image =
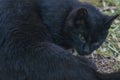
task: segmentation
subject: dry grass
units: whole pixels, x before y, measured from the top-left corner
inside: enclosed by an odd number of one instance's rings
[[[102,46],[91,55],[91,56],[93,60],[97,65],[99,69],[99,71],[104,72],[111,72],[115,71],[120,70],[120,16],[118,19],[114,21],[109,31],[109,34],[106,40]],[[114,2],[116,1],[114,0],[106,0],[106,2],[99,3],[99,0],[91,0],[88,2],[92,3],[91,2],[95,5],[95,1],[97,1],[96,4],[97,5],[101,8],[110,7],[112,6],[113,7],[114,5],[115,9],[110,8],[109,10],[104,10],[104,13],[111,15],[118,13],[120,14],[120,1],[118,0],[116,0],[118,2]],[[89,0],[81,0],[83,1],[87,1]],[[112,3],[113,2],[115,3]]]

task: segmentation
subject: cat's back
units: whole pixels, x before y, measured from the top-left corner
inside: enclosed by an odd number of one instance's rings
[[[43,23],[46,24],[49,30],[50,32],[51,30],[52,35],[56,38],[58,37],[55,35],[58,35],[57,32],[58,34],[64,25],[66,18],[71,10],[72,6],[77,0],[41,0],[40,5],[39,3],[40,8],[40,12],[41,10],[40,14],[43,20]]]
[[[70,1],[68,0],[41,0],[40,4],[39,4],[41,12],[42,13],[40,13],[43,18],[43,20],[47,25],[52,26],[53,26],[53,23],[54,25],[55,26],[54,22],[55,23],[57,23],[57,26],[60,21],[59,18],[61,18],[66,12],[68,8],[69,10],[70,5]]]

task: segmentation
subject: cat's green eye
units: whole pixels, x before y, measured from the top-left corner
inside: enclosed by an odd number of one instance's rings
[[[79,37],[82,42],[86,42],[84,36],[81,34],[79,34]]]

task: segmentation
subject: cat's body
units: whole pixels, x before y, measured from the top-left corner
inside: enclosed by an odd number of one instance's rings
[[[82,3],[77,0],[44,0],[40,0],[39,6],[40,12],[41,10],[40,15],[42,19],[44,25],[45,24],[49,30],[52,36],[52,37],[54,43],[59,45],[65,48],[75,48],[80,55],[86,55],[91,53],[99,47],[105,40],[108,33],[108,30],[112,22],[112,21],[109,19],[113,17],[107,16],[101,13],[98,9],[91,5]],[[76,17],[79,20],[75,20]],[[83,10],[79,11],[80,9],[84,9]],[[85,14],[84,12],[85,10]],[[107,21],[107,25],[106,23]],[[85,54],[82,54],[83,53]]]
[[[93,67],[92,67],[87,60],[83,60],[83,58],[79,58],[74,56],[55,44],[51,44],[50,42],[54,42],[53,37],[53,35],[51,36],[52,32],[49,28],[48,30],[49,25],[45,23],[43,18],[44,16],[41,17],[40,13],[44,12],[39,10],[41,9],[37,3],[39,3],[39,0],[0,0],[0,80],[98,80],[101,78],[101,80],[107,80],[107,79],[102,77],[105,75],[103,74],[99,75]],[[69,40],[70,38],[70,42],[67,42],[73,45],[72,47],[74,47],[74,43],[76,44],[75,49],[78,45],[79,54],[87,54],[85,53],[80,52],[81,49],[79,49],[81,44],[79,42],[79,33],[82,29],[83,28],[79,29],[79,26],[68,25],[72,23],[72,22],[69,23],[74,14],[79,12],[80,10],[80,16],[82,13],[84,17],[88,15],[86,9],[81,7],[78,11],[78,9],[74,11],[67,17],[66,24],[63,30],[65,32],[62,34],[66,35],[70,32],[70,33],[67,37],[71,37],[67,39]],[[111,74],[107,75],[108,79],[114,79],[112,80],[120,79],[119,74],[120,76],[119,72],[116,76],[115,72],[111,77]],[[74,41],[77,37],[78,41],[78,42]],[[71,43],[71,39],[71,38],[73,39]],[[48,42],[46,43],[41,43],[43,42]],[[84,20],[84,18],[81,18],[82,19]],[[57,45],[58,43],[55,42]],[[74,20],[73,17],[72,20]],[[66,34],[64,34],[64,33],[68,33]],[[54,25],[53,28],[55,27]],[[72,35],[71,33],[72,30]]]
[[[83,4],[79,2],[76,0],[30,0],[22,0],[24,1],[18,0],[1,0],[0,3],[0,9],[1,7],[0,14],[0,26],[1,38],[0,43],[2,47],[3,51],[7,52],[8,51],[3,48],[6,48],[9,42],[7,41],[10,37],[11,38],[15,41],[11,42],[11,44],[15,44],[15,47],[19,43],[20,43],[18,47],[25,48],[25,45],[30,45],[35,43],[42,42],[46,41],[54,43],[61,46],[65,48],[75,48],[80,55],[86,55],[91,53],[95,50],[102,44],[106,37],[108,33],[108,30],[112,22],[117,16],[110,16],[104,15],[98,11],[95,7],[87,4]],[[7,48],[8,50],[11,48]],[[13,36],[14,34],[15,38]]]
[[[24,54],[21,53],[21,55],[19,54],[14,54],[12,57],[8,56],[7,56],[8,58],[4,62],[3,64],[0,57],[0,80],[119,80],[120,78],[120,72],[115,73],[103,74],[100,73],[95,70],[90,64],[91,63],[86,63],[87,59],[82,57],[83,58],[74,56],[73,55],[69,53],[65,50],[58,46],[54,44],[48,43],[41,43],[36,46],[37,47],[32,48],[32,52],[31,52]]]
[[[49,33],[48,29],[43,24],[39,15],[39,14],[36,9],[35,6],[31,0],[1,0],[0,3],[0,35],[1,35],[0,42],[0,55],[5,54],[3,55],[7,54],[9,55],[17,53],[27,53],[28,50],[30,50],[30,48],[41,42],[48,41],[48,42],[52,42],[51,35]]]

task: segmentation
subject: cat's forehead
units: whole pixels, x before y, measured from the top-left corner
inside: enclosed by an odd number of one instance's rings
[[[100,31],[103,29],[104,25],[104,20],[102,19],[104,19],[103,15],[95,14],[97,15],[92,16],[94,15],[91,15],[88,21],[89,21],[89,25],[91,28],[91,30]]]

